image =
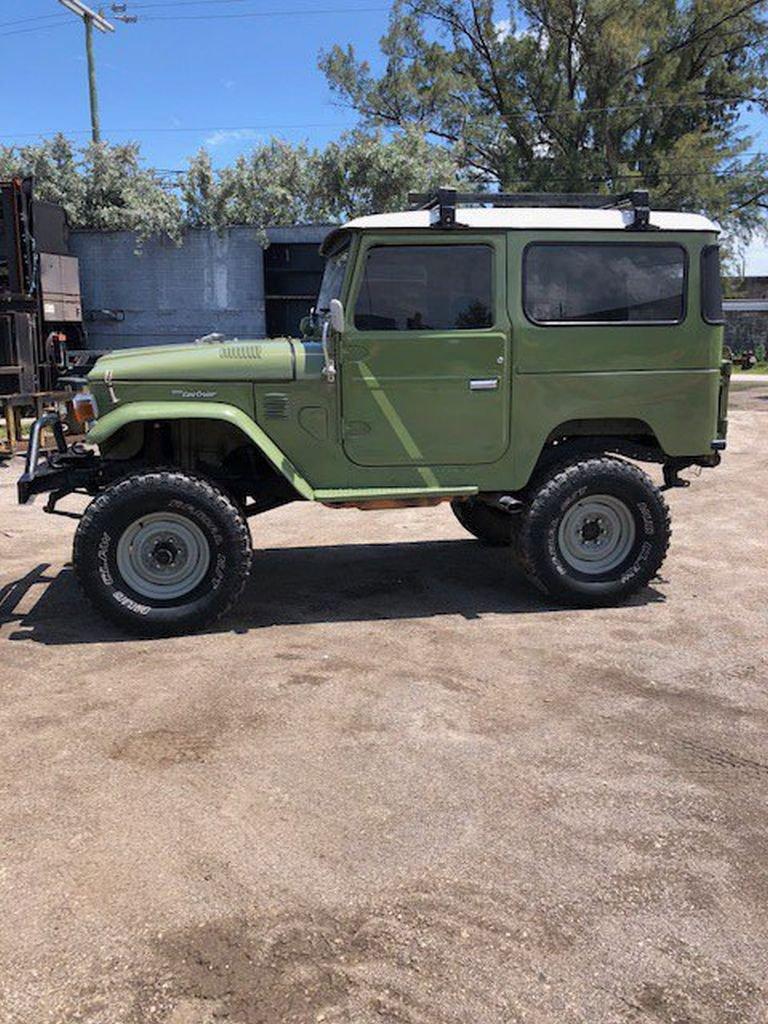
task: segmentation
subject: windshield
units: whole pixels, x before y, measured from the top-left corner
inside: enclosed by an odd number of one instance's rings
[[[349,241],[347,240],[342,248],[327,257],[323,276],[316,305],[316,312],[325,314],[329,311],[331,299],[340,297],[346,269],[349,250]]]

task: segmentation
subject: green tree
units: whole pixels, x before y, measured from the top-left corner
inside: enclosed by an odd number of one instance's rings
[[[20,147],[0,147],[0,173],[3,177],[33,175],[35,179],[35,195],[39,198],[59,203],[64,206],[72,227],[106,230],[134,230],[140,238],[155,234],[164,234],[178,239],[181,226],[181,207],[173,189],[152,169],[142,165],[138,144],[111,145],[104,142],[77,149],[61,134],[39,144]]]
[[[205,149],[201,149],[190,161],[189,165],[180,182],[180,196],[183,209],[185,225],[193,227],[221,227],[225,220],[225,195],[220,182],[220,178],[213,166],[210,155]]]
[[[304,144],[292,145],[282,140],[274,138],[255,147],[249,154],[238,157],[233,165],[221,170],[220,181],[225,197],[226,223],[251,224],[259,227],[297,224],[315,219],[314,181],[317,155]]]
[[[741,128],[739,117],[747,104],[768,110],[765,0],[512,0],[503,19],[492,0],[396,0],[388,30],[380,43],[386,66],[379,76],[348,47],[336,46],[319,59],[336,97],[359,112],[364,126],[415,129],[450,146],[464,171],[481,181],[515,191],[620,191],[648,186],[657,205],[704,211],[721,221],[738,243],[764,228],[768,189],[768,156],[750,152],[754,140]]]
[[[33,175],[35,179],[35,193],[38,198],[61,204],[65,208],[71,223],[79,214],[83,196],[83,182],[76,153],[70,141],[60,134],[39,144],[20,147],[0,147],[0,177]]]
[[[317,159],[317,186],[320,196],[319,208],[326,216],[322,219],[341,220],[364,214],[402,209],[409,191],[427,191],[444,184],[460,184],[458,163],[449,148],[429,142],[417,126],[407,125],[403,131],[386,140],[380,130],[369,131],[357,130],[343,135],[339,141],[330,143]]]
[[[181,213],[178,198],[153,169],[142,166],[138,144],[110,145],[104,142],[88,146],[82,153],[81,172],[84,186],[82,204],[77,218],[79,226],[87,226],[102,230],[134,229],[140,237],[162,234],[175,238],[180,237]]]
[[[216,171],[207,152],[202,149],[192,160],[181,184],[181,196],[187,225],[223,228],[234,223],[261,227],[334,221],[372,212],[402,208],[409,189],[423,190],[458,180],[457,163],[447,148],[428,142],[419,130],[410,126],[393,138],[385,138],[380,130],[350,132],[321,150],[273,139],[255,146],[250,153],[237,158],[234,164]]]

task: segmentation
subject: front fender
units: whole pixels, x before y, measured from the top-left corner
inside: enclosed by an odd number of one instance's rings
[[[229,404],[208,402],[203,404],[196,402],[162,402],[153,401],[127,403],[111,410],[96,421],[88,434],[88,443],[99,445],[114,435],[117,431],[133,422],[141,421],[198,419],[223,421],[235,427],[257,446],[277,471],[287,479],[301,496],[309,500],[313,499],[313,489],[305,479],[271,439],[243,410]]]

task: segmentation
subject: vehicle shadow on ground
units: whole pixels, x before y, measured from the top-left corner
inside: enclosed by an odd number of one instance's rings
[[[515,568],[504,549],[486,547],[472,540],[340,545],[257,550],[249,583],[238,605],[224,620],[203,632],[241,632],[273,626],[313,624],[333,622],[391,620],[451,615],[472,619],[488,613],[507,614],[564,611],[541,596]],[[69,566],[52,575],[45,563],[0,590],[0,625],[16,622],[19,627],[7,636],[12,640],[31,640],[45,644],[96,643],[131,639],[95,614],[80,593]],[[659,591],[649,586],[629,603],[644,604],[665,600]],[[23,598],[41,584],[45,588],[33,606]],[[18,610],[22,602],[29,607],[22,613]]]

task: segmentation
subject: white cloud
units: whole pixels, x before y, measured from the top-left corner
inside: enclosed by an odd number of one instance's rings
[[[227,78],[229,79],[222,79],[221,83],[224,88],[228,90],[232,90],[236,84],[236,80]]]
[[[494,26],[501,40],[506,39],[512,32],[512,23],[510,18],[503,18],[495,21]],[[518,39],[535,36],[530,27],[522,26],[518,26],[514,31],[514,37]]]
[[[260,134],[252,129],[242,128],[240,129],[220,129],[213,132],[205,138],[203,144],[208,147],[220,147],[235,142],[249,140],[257,140],[261,138]]]

